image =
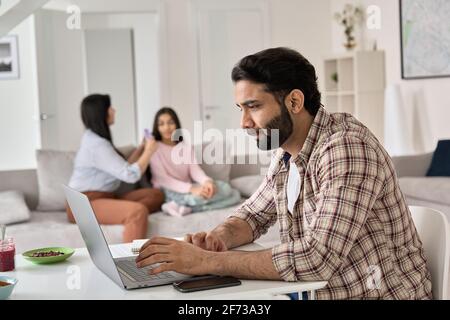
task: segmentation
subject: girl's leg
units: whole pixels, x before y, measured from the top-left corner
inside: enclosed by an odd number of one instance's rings
[[[107,192],[90,191],[88,192],[83,192],[88,198],[91,203],[95,200],[100,199],[114,199],[117,197],[113,194],[115,193]],[[74,223],[76,223],[75,219],[71,210],[71,209],[66,201],[66,209],[67,215],[69,222]]]
[[[241,199],[240,193],[237,190],[231,189],[231,193],[227,198],[223,198],[219,200],[212,202],[191,207],[192,208],[192,212],[197,212],[213,210],[229,207],[238,203]]]
[[[184,194],[173,191],[167,189],[163,189],[165,195],[166,203],[163,203],[162,210],[170,215],[180,217],[188,214],[192,212],[191,208],[187,206],[188,200],[191,195],[189,194]]]
[[[210,199],[205,199],[201,197],[195,196],[191,194],[182,194],[174,192],[169,190],[165,190],[166,198],[176,202],[179,205],[187,206],[192,208],[192,212],[196,212],[217,209],[227,207],[235,204],[240,201],[240,195],[238,191],[233,189],[228,183],[219,180],[215,182],[217,190],[215,195]]]
[[[162,205],[164,201],[164,194],[161,190],[153,188],[144,188],[132,191],[119,196],[117,197],[120,199],[138,202],[144,205],[148,209],[149,213],[152,213],[160,210]]]
[[[220,180],[219,180],[214,181],[214,182],[216,186],[216,192],[214,196],[210,199],[209,198],[209,202],[213,202],[222,200],[227,198],[231,196],[233,192],[233,190],[229,184],[225,182]]]
[[[164,188],[163,190],[165,197],[167,203],[172,202],[172,201],[181,206],[187,206],[191,202],[190,198],[195,196],[189,193],[180,193],[170,190]],[[199,198],[199,197],[195,197],[197,198]]]
[[[148,225],[148,208],[143,204],[138,202],[115,199],[114,194],[101,192],[86,192],[94,212],[100,224],[112,224],[110,225],[120,224],[124,224],[123,241],[126,242],[131,242],[135,239],[141,239],[146,237]],[[75,224],[75,220],[69,207],[67,205],[67,212],[69,221]]]
[[[179,217],[192,213],[192,211],[191,207],[190,207],[179,205],[174,201],[169,201],[171,202],[164,203],[162,206],[162,211],[168,213],[169,215]]]
[[[123,241],[126,242],[131,242],[136,239],[142,239],[146,238],[148,225],[148,214],[149,212],[146,206],[138,202],[115,199],[99,199],[91,202],[93,209],[100,224],[124,224]]]
[[[203,199],[205,198],[190,195],[186,195],[184,200],[187,205],[191,207],[196,207],[213,203],[227,199],[234,195],[234,191],[228,183],[218,180],[214,181],[216,188],[216,192],[214,196],[209,199]]]

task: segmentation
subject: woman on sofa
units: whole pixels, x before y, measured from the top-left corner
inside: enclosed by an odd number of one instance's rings
[[[84,98],[81,104],[81,113],[82,121],[86,129],[82,138],[80,147],[77,153],[74,164],[74,170],[69,183],[70,187],[87,195],[100,224],[124,224],[123,241],[130,242],[136,239],[146,238],[148,223],[148,214],[159,210],[164,200],[164,194],[158,189],[147,188],[135,190],[121,195],[116,193],[122,181],[128,183],[137,183],[148,167],[150,158],[157,149],[157,142],[152,139],[144,139],[143,143],[126,159],[116,148],[113,143],[110,130],[110,126],[114,124],[115,118],[115,110],[111,105],[111,101],[108,95],[93,94]],[[75,223],[70,207],[66,206],[69,221]]]
[[[182,128],[178,117],[175,111],[167,106],[159,110],[155,116],[152,133],[158,145],[157,149],[150,159],[151,181],[154,187],[161,188],[164,192],[167,202],[162,206],[162,210],[167,213],[174,216],[182,216],[190,213],[223,208],[233,205],[240,201],[240,195],[238,191],[231,188],[228,183],[221,181],[215,181],[206,175],[196,161],[193,147],[182,141],[182,137],[175,139],[176,130]],[[177,155],[184,155],[182,160],[181,158],[176,159]]]

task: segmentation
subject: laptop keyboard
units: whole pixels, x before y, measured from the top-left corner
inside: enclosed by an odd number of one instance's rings
[[[148,266],[140,269],[136,266],[136,262],[133,260],[123,260],[119,261],[116,261],[116,264],[119,269],[124,275],[129,277],[131,281],[140,282],[154,280],[162,280],[166,279],[175,278],[173,274],[169,272],[163,272],[155,275],[151,275],[148,273],[152,268],[158,266],[156,265]]]

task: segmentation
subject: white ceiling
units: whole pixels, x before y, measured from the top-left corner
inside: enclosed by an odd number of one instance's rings
[[[21,22],[36,11],[38,9],[45,5],[50,0],[2,0],[0,7],[0,38],[7,34],[11,30]]]

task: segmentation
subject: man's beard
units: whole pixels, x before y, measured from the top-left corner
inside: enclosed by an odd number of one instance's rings
[[[256,132],[253,128],[253,134],[247,130],[250,135],[254,135],[258,134],[257,141],[257,145],[259,149],[267,151],[268,150],[272,150],[281,147],[287,140],[291,135],[293,131],[293,123],[291,118],[287,110],[287,107],[283,104],[280,109],[281,109],[281,114],[275,117],[266,125],[264,129],[257,129]]]

